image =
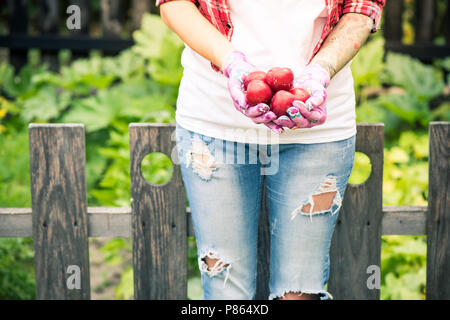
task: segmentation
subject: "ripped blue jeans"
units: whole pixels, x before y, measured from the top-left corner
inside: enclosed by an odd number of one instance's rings
[[[257,144],[241,143],[214,138],[190,131],[176,124],[177,153],[192,215],[198,251],[198,262],[201,273],[204,299],[254,299],[256,290],[258,221],[263,183],[266,178],[266,190],[269,206],[271,240],[270,261],[269,299],[284,297],[287,292],[304,294],[318,294],[321,299],[332,299],[332,295],[324,289],[329,277],[329,253],[332,236],[348,180],[353,168],[355,149],[355,136],[339,141],[310,144]],[[215,262],[214,266],[208,266],[206,257]]]

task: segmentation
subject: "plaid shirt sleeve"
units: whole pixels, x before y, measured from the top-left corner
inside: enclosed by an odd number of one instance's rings
[[[174,0],[156,0],[156,6],[158,6],[164,3],[169,2]],[[197,5],[198,5],[198,1],[194,0],[188,0],[190,1]]]
[[[310,58],[308,64],[312,60],[315,55],[320,49],[323,43],[334,27],[342,16],[347,13],[358,13],[366,15],[373,19],[373,25],[371,31],[372,33],[376,32],[378,26],[385,0],[326,0],[328,12],[328,19],[322,31],[322,34],[320,39],[316,45]]]
[[[198,8],[202,15],[215,27],[225,36],[231,41],[232,36],[234,28],[230,16],[230,11],[226,0],[188,0],[195,4]],[[156,0],[156,7],[162,4],[174,0]],[[221,72],[221,68],[211,63],[212,69],[218,72]]]
[[[372,18],[373,22],[372,33],[376,33],[379,23],[383,7],[385,4],[385,0],[344,0],[343,7],[343,14],[350,13],[358,13],[363,14],[371,18]]]

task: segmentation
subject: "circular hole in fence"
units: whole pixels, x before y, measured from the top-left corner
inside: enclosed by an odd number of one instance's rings
[[[163,153],[159,152],[150,153],[144,157],[141,163],[141,171],[144,178],[149,182],[155,185],[162,185],[166,183],[171,179],[174,169],[173,164],[171,160],[168,156]]]
[[[364,183],[369,177],[371,173],[372,169],[372,164],[371,166],[370,158],[365,154],[361,152],[355,152],[355,160],[353,169],[348,182],[355,185]]]

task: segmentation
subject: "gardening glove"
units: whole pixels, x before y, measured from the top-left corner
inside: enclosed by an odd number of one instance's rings
[[[326,100],[327,94],[326,89],[330,81],[329,73],[318,64],[309,64],[304,70],[300,76],[294,80],[293,87],[296,88],[301,88],[307,91],[310,96],[304,103],[298,100],[293,102],[293,106],[286,111],[289,116],[281,116],[273,122],[276,124],[293,129],[302,128],[310,128],[324,123],[327,115],[326,108]]]
[[[228,89],[236,109],[251,119],[256,124],[262,123],[274,132],[279,134],[285,130],[281,126],[274,123],[273,120],[278,117],[272,112],[267,104],[261,103],[254,106],[250,106],[247,101],[244,89],[244,81],[246,76],[250,73],[257,70],[255,66],[247,62],[245,55],[241,52],[237,51],[230,51],[224,59],[222,69],[222,71],[228,79]]]

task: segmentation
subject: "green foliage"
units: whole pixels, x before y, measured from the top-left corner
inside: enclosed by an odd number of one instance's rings
[[[169,181],[172,176],[173,170],[173,166],[172,162],[169,157],[162,153],[158,152],[153,152],[145,157],[142,161],[141,166],[141,170],[143,175],[146,180],[154,184],[163,184]]]
[[[33,249],[32,251],[33,241],[31,238],[0,238],[0,300],[8,299],[23,300],[35,299],[34,275],[33,258]]]
[[[418,60],[403,54],[389,52],[386,58],[385,81],[387,84],[396,85],[401,87],[420,101],[425,102],[441,94],[444,86],[444,83],[442,77],[442,73],[437,70],[432,66],[425,65]]]
[[[445,83],[443,75],[443,69],[447,68],[449,63],[446,59],[433,65],[426,65],[417,60],[406,55],[390,52],[384,53],[384,38],[376,37],[364,46],[353,60],[352,67],[355,83],[355,90],[357,98],[357,106],[356,110],[358,122],[383,122],[385,126],[386,137],[389,142],[398,139],[400,132],[404,130],[426,129],[430,121],[440,120],[445,121],[450,121],[450,107],[447,101],[443,103],[433,110],[431,102],[436,98],[445,97],[444,88],[450,84],[449,80]]]
[[[130,206],[129,148],[128,125],[132,122],[174,122],[178,87],[182,72],[180,59],[183,43],[168,30],[157,16],[145,14],[142,30],[136,32],[136,37],[143,35],[146,39],[138,39],[135,46],[114,57],[92,56],[86,59],[80,59],[62,68],[56,73],[36,64],[26,65],[15,77],[13,67],[4,62],[0,64],[0,149],[0,166],[7,169],[0,170],[0,207],[30,207],[28,140],[28,122],[75,123],[84,123],[86,131],[86,173],[89,205],[120,206]],[[23,250],[28,250],[20,238],[6,243],[13,251],[3,250],[3,241],[0,247],[0,289],[16,287],[18,291],[11,291],[11,297],[26,298],[33,297],[27,292],[34,292],[32,273],[32,261],[24,268],[20,269],[18,264],[9,264],[15,249],[20,255]],[[120,253],[129,249],[129,239],[114,239],[102,249],[108,264],[122,263],[127,267],[121,278],[121,283],[115,292],[117,299],[129,299],[133,293],[131,263],[122,259]],[[163,161],[158,157],[143,165],[143,169],[158,183],[170,177],[172,168],[170,160]],[[0,290],[0,296],[9,297],[4,292]]]
[[[361,48],[356,57],[353,59],[351,67],[355,83],[355,90],[356,96],[359,96],[363,87],[377,87],[381,85],[381,80],[378,75],[385,69],[383,58],[384,54],[384,38],[379,37],[374,39]]]
[[[181,68],[181,54],[183,47],[183,43],[176,34],[173,33],[162,21],[159,16],[151,15],[145,15],[142,20],[142,28],[134,32],[133,37],[136,43],[132,50],[137,53],[148,59],[149,63],[148,70],[152,77],[161,83],[166,84],[178,85],[181,79],[183,72]]]
[[[382,271],[381,294],[381,299],[388,300],[412,300],[425,299],[426,267],[426,236],[383,236],[382,240],[382,262],[381,267]]]
[[[401,133],[398,144],[385,149],[384,156],[383,181],[383,205],[417,205],[426,206],[428,195],[428,135],[424,132],[405,131]]]
[[[28,147],[28,134],[25,130],[17,131],[13,127],[9,127],[9,129],[6,133],[0,134],[0,168],[2,168],[0,171],[0,207],[31,207],[31,198],[29,186],[30,182]]]

